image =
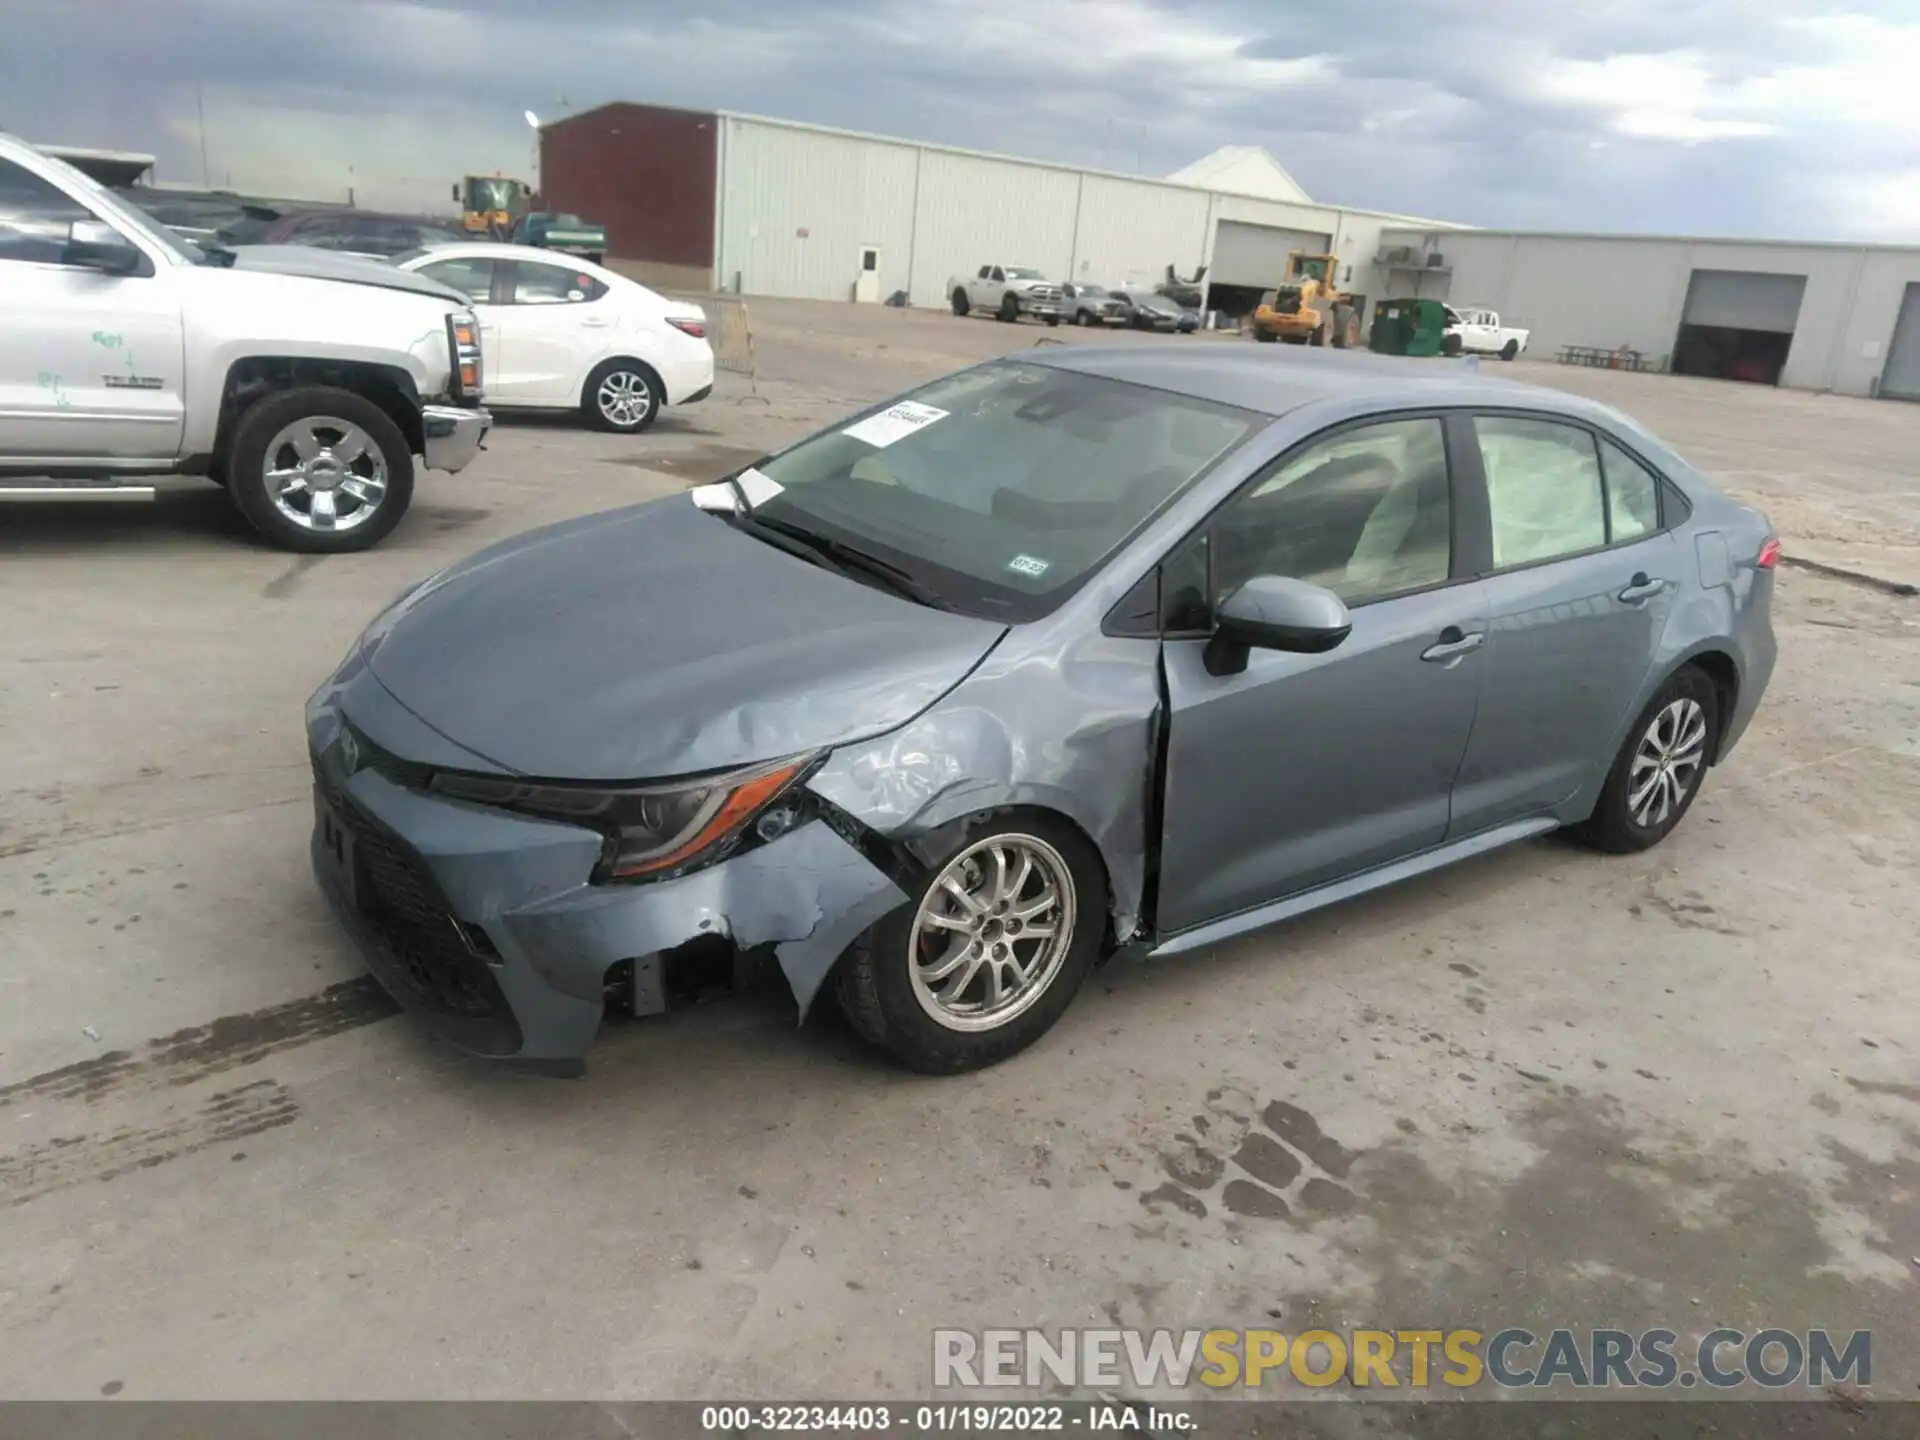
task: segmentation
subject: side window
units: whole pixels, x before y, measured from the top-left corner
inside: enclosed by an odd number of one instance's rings
[[[89,210],[55,186],[10,161],[0,159],[0,262],[9,261],[54,264],[65,263],[68,226],[73,222],[94,218]]]
[[[988,265],[982,265],[977,272],[977,279],[986,280],[990,278],[990,272],[992,267]]]
[[[1219,513],[1211,527],[1214,602],[1258,573],[1308,580],[1332,590],[1350,605],[1366,603],[1446,581],[1451,567],[1452,502],[1442,423],[1436,417],[1374,423],[1338,433],[1285,460]]]
[[[1474,421],[1487,484],[1495,568],[1511,568],[1600,548],[1608,542],[1602,476],[1593,436],[1584,429],[1551,421],[1501,416],[1480,416]]]
[[[1659,528],[1659,485],[1655,477],[1641,464],[1613,442],[1602,439],[1600,445],[1607,494],[1609,537],[1615,543],[1636,538],[1653,532]]]
[[[490,298],[495,263],[492,259],[472,258],[442,260],[419,268],[421,273],[461,291],[476,303],[486,303]]]
[[[536,262],[521,261],[517,263],[512,302],[521,305],[585,303],[598,298],[607,288],[602,282],[573,269]]]
[[[997,282],[1002,282],[1006,279],[1003,269],[998,266],[993,266],[991,272],[990,279]]]

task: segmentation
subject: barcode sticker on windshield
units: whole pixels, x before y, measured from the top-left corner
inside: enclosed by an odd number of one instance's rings
[[[843,430],[843,434],[878,448],[884,448],[946,417],[950,412],[911,401],[902,401]]]
[[[1044,574],[1050,567],[1050,561],[1020,553],[1008,562],[1007,569],[1026,576],[1038,577]]]

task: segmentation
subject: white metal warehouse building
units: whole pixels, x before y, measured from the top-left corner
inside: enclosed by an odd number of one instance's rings
[[[1290,251],[1336,254],[1341,288],[1374,303],[1393,295],[1423,295],[1500,312],[1505,323],[1530,328],[1532,356],[1550,359],[1567,347],[1634,354],[1648,367],[1850,394],[1920,399],[1920,248],[1497,231],[1312,201],[1274,157],[1257,147],[1228,146],[1165,180],[1073,167],[729,112],[614,104],[544,127],[540,162],[549,205],[607,220],[610,257],[654,283],[755,295],[878,302],[903,291],[912,306],[944,306],[952,279],[991,263],[1035,266],[1056,279],[1145,286],[1205,267],[1209,306],[1238,312],[1280,281]]]
[[[904,289],[914,306],[945,304],[950,276],[971,274],[986,263],[1031,265],[1058,279],[1149,285],[1165,279],[1169,264],[1186,277],[1205,264],[1210,285],[1272,288],[1292,250],[1372,257],[1383,225],[1436,222],[1314,204],[1276,164],[1263,196],[916,143],[724,113],[720,118],[716,275],[726,290],[822,299],[848,299],[870,249],[875,255],[880,298]],[[1257,167],[1243,165],[1218,183],[1260,184]],[[1366,280],[1357,269],[1351,288],[1366,294]],[[1270,198],[1289,189],[1299,200]]]

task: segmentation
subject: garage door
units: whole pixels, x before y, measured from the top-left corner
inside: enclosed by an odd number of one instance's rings
[[[1287,259],[1292,252],[1327,253],[1330,239],[1326,234],[1223,221],[1217,227],[1213,260],[1206,279],[1216,285],[1242,285],[1266,289],[1278,285],[1284,276]]]
[[[1881,380],[1879,393],[1893,398],[1920,400],[1920,283],[1908,283]]]
[[[1806,278],[1800,275],[1704,270],[1693,270],[1684,315],[1684,323],[1699,326],[1790,334],[1794,331]]]

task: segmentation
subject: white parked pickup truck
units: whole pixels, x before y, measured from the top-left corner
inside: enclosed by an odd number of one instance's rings
[[[1448,306],[1446,310],[1446,325],[1443,341],[1443,352],[1449,354],[1467,353],[1496,355],[1503,360],[1511,361],[1526,350],[1529,336],[1528,329],[1502,326],[1498,312],[1482,308],[1456,308]]]
[[[364,550],[391,532],[411,502],[417,455],[430,470],[459,471],[475,456],[492,421],[481,402],[483,378],[478,325],[465,297],[438,282],[373,261],[290,247],[258,247],[245,253],[200,248],[161,226],[72,167],[0,133],[0,500],[152,498],[148,477],[173,473],[207,476],[224,486],[245,518],[271,542],[289,550],[318,553]]]
[[[1007,323],[1025,316],[1042,319],[1049,325],[1058,326],[1067,309],[1061,285],[1048,281],[1040,270],[1019,265],[982,265],[974,276],[950,278],[948,290],[953,313],[963,317],[976,310]]]

